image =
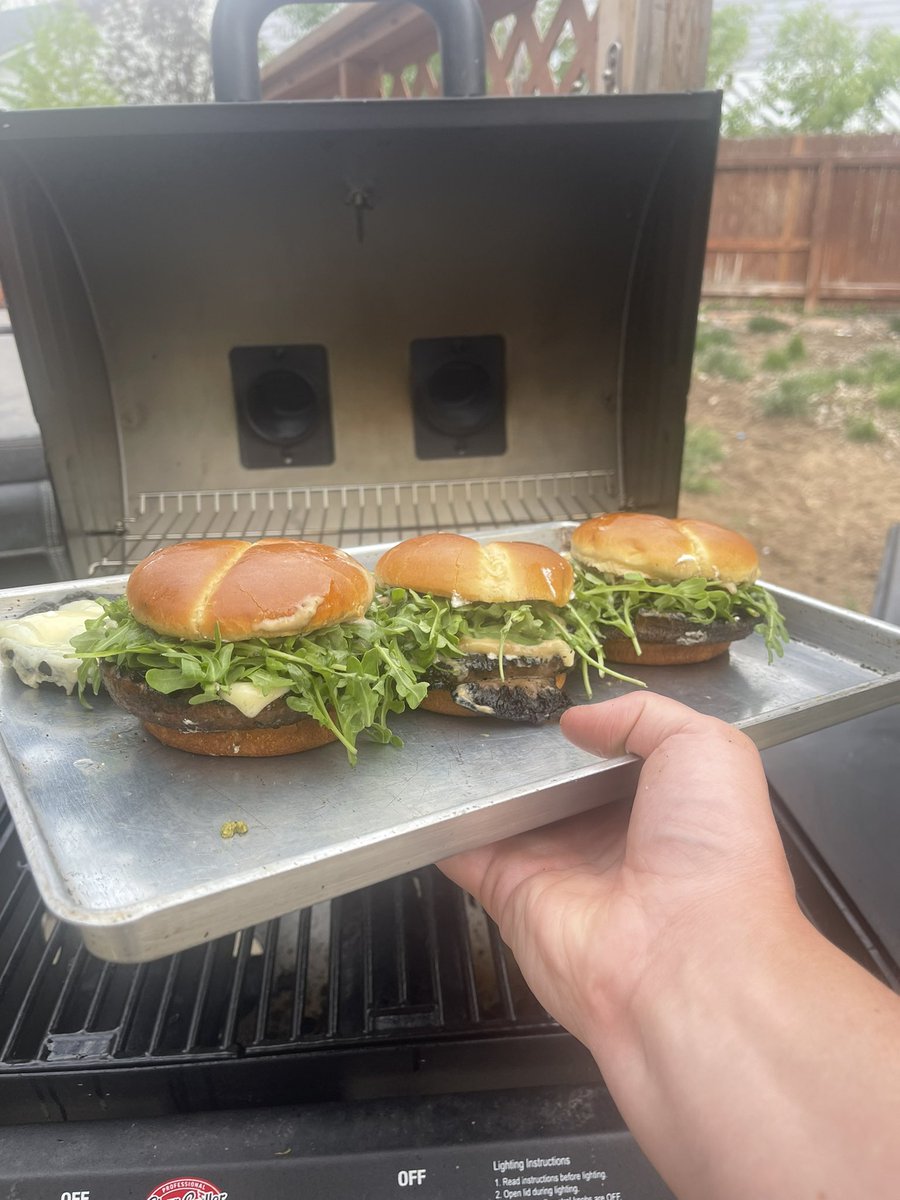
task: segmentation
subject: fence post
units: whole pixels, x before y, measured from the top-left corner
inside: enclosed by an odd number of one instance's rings
[[[650,92],[695,90],[704,87],[711,22],[712,0],[612,0],[607,4],[601,3],[598,11],[595,91],[605,91],[603,75],[609,44],[620,42],[619,88],[623,92]]]
[[[826,245],[825,240],[831,200],[834,164],[831,158],[823,158],[819,163],[816,174],[816,186],[810,236],[810,245],[804,294],[804,312],[810,313],[815,311],[818,305],[821,287]]]

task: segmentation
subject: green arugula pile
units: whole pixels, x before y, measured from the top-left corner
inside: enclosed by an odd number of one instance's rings
[[[604,661],[602,642],[588,620],[572,605],[560,608],[548,603],[537,601],[507,604],[474,602],[465,603],[400,587],[381,590],[370,614],[376,622],[383,622],[403,644],[403,649],[416,672],[422,676],[440,674],[441,666],[464,654],[459,642],[471,639],[490,639],[498,643],[498,675],[504,680],[504,650],[507,643],[531,646],[553,639],[563,640],[580,660],[585,689],[591,695],[588,671],[592,667],[602,674],[642,686],[639,681],[612,670]],[[452,668],[447,673],[452,681]]]
[[[418,706],[428,690],[414,664],[407,657],[399,632],[387,619],[350,622],[311,634],[233,642],[187,642],[157,633],[135,621],[124,598],[101,600],[105,614],[87,622],[85,632],[74,637],[71,644],[81,661],[78,675],[80,695],[90,686],[96,695],[100,685],[99,660],[111,661],[124,670],[142,674],[150,688],[165,694],[190,690],[189,705],[215,701],[235,683],[247,682],[264,691],[287,687],[286,705],[329,729],[345,747],[351,764],[357,760],[356,740],[362,731],[378,743],[402,744],[387,726],[388,715]]]
[[[783,618],[773,597],[759,584],[728,585],[712,580],[693,578],[676,583],[653,582],[638,572],[615,576],[597,573],[575,561],[575,591],[571,607],[584,620],[601,631],[614,630],[630,640],[639,653],[639,647],[633,621],[638,613],[679,614],[703,626],[719,620],[733,622],[741,615],[759,619],[754,628],[764,639],[770,663],[782,654],[789,637]]]

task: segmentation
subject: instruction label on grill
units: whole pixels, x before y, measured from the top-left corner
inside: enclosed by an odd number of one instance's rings
[[[491,1166],[493,1174],[488,1200],[628,1200],[624,1182],[614,1179],[615,1173],[577,1158],[571,1154],[493,1158]]]

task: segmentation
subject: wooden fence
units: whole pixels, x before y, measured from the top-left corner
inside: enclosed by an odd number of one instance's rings
[[[900,301],[900,135],[761,139],[724,142],[720,147],[704,277],[704,294],[708,297],[765,297],[803,301],[805,311],[812,311],[823,301]]]

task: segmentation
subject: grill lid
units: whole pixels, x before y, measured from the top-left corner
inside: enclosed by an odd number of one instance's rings
[[[603,505],[676,511],[685,410],[717,136],[718,97],[699,94],[325,103],[240,104],[6,114],[0,134],[0,269],[77,576],[113,556],[109,547],[122,530],[140,522],[146,497],[168,494],[256,494],[262,519],[269,493],[335,497],[335,489],[471,481],[485,487],[537,478],[603,478]],[[400,533],[425,527],[417,514],[402,520]],[[540,518],[572,515],[560,507]],[[304,523],[293,513],[288,533]]]

